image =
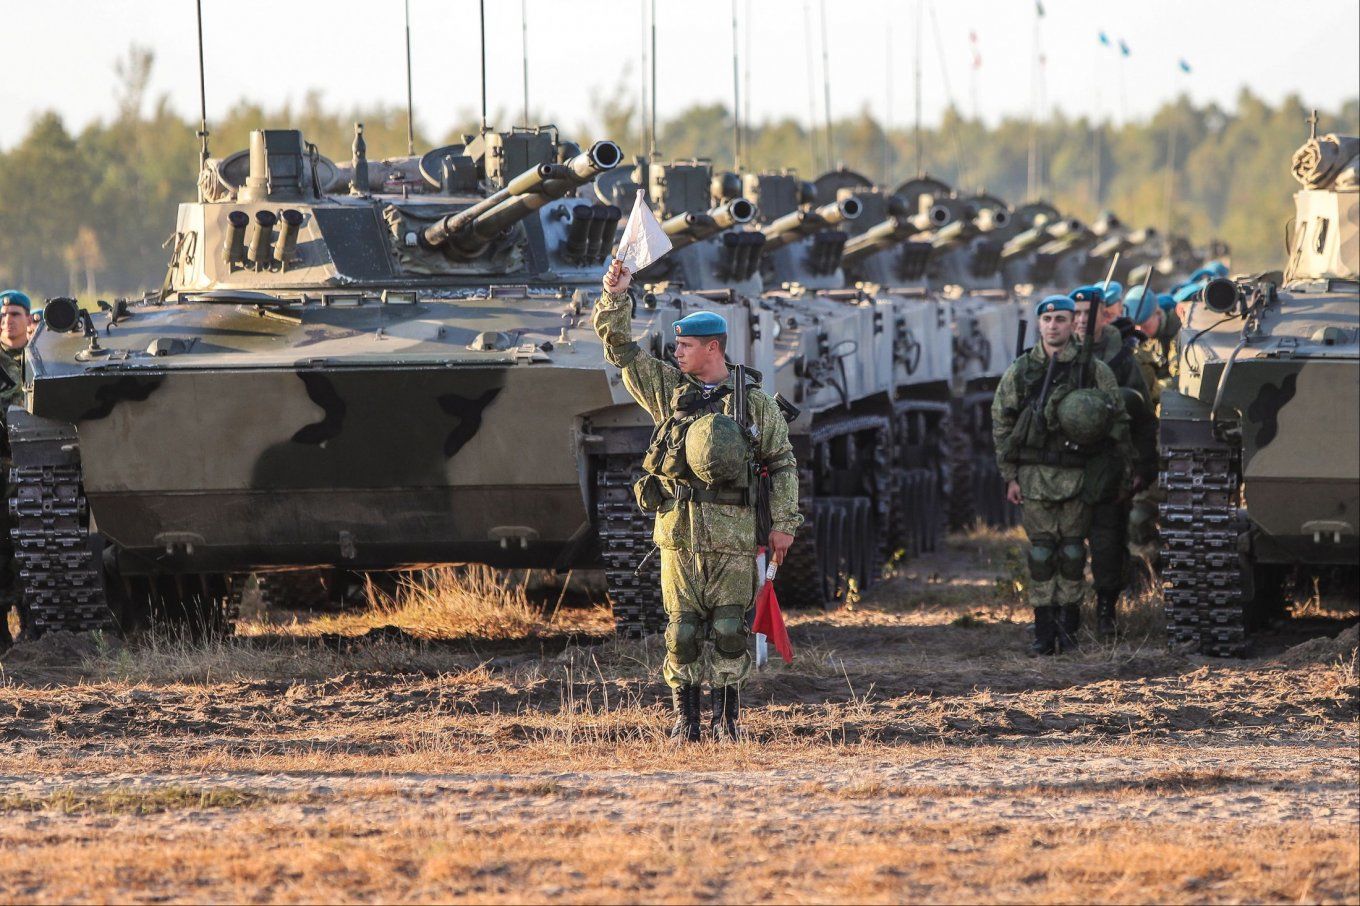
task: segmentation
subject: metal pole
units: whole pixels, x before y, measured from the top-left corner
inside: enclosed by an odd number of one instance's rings
[[[408,155],[414,155],[413,109],[412,64],[410,19],[410,5],[409,0],[405,0],[404,6],[405,12],[405,38],[406,60],[407,102],[407,135]]]

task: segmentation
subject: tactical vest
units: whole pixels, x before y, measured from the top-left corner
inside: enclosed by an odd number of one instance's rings
[[[689,429],[701,418],[710,414],[722,418],[731,418],[724,411],[724,401],[734,393],[730,386],[723,385],[708,391],[689,382],[684,382],[675,388],[671,401],[671,414],[656,426],[641,464],[646,474],[633,486],[637,502],[645,512],[655,512],[669,499],[707,503],[750,505],[752,501],[750,490],[755,466],[754,443],[747,443],[743,452],[746,464],[740,471],[740,478],[728,483],[710,484],[703,481],[693,472],[686,454],[686,441]],[[743,437],[751,437],[745,426],[737,426]]]
[[[1049,365],[1048,360],[1038,362],[1026,354],[1018,376],[1021,386],[1020,404],[1011,414],[1016,418],[1006,449],[1002,451],[1004,460],[1022,465],[1047,465],[1063,467],[1084,467],[1106,444],[1079,444],[1064,436],[1057,417],[1057,406],[1066,395],[1081,386],[1094,387],[1094,364],[1087,364],[1088,379],[1079,383],[1077,379],[1083,368],[1076,358],[1066,362],[1054,361],[1053,374],[1046,398],[1041,399]]]

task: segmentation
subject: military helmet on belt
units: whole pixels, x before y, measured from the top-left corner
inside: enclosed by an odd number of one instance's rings
[[[1065,436],[1070,440],[1080,444],[1090,444],[1102,440],[1110,429],[1113,419],[1113,403],[1103,391],[1088,388],[1075,390],[1067,394],[1057,405],[1058,422]]]
[[[702,481],[711,485],[729,485],[743,482],[751,456],[750,445],[736,421],[730,417],[719,413],[709,413],[698,418],[687,430],[685,440],[685,456],[691,471]]]

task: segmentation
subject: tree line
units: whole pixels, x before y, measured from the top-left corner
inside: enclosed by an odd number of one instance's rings
[[[890,188],[921,171],[968,191],[980,188],[1018,204],[1034,193],[1081,220],[1111,209],[1131,226],[1154,226],[1190,236],[1198,245],[1217,237],[1232,246],[1234,271],[1274,269],[1283,262],[1283,227],[1292,212],[1289,157],[1307,136],[1308,106],[1292,95],[1274,106],[1243,88],[1231,109],[1181,98],[1164,104],[1149,118],[1116,126],[1058,112],[1041,123],[1010,117],[991,127],[952,108],[939,124],[920,129],[886,128],[867,109],[833,122],[829,135],[791,118],[742,125],[742,164],[752,170],[791,168],[811,179],[833,164],[855,170]],[[150,51],[134,47],[116,67],[116,104],[109,116],[74,133],[51,110],[35,116],[26,134],[0,157],[0,282],[40,296],[134,294],[159,285],[169,256],[163,245],[174,229],[177,204],[194,198],[198,150],[197,124],[174,112],[165,96],[147,96],[154,60]],[[297,103],[270,109],[242,100],[209,127],[215,156],[245,148],[251,128],[296,126],[332,160],[348,160],[354,122],[363,122],[371,158],[406,153],[406,113],[400,105],[343,109],[313,91]],[[716,103],[694,105],[657,124],[656,150],[666,158],[706,158],[723,168],[733,165],[737,140],[730,109]],[[595,120],[565,134],[580,141],[609,137],[636,154],[647,145],[636,100],[623,90],[594,100]],[[1360,133],[1360,100],[1350,99],[1339,110],[1319,111],[1319,132]],[[417,150],[455,141],[474,128],[472,116],[446,136],[416,131]],[[512,122],[504,112],[492,122]]]

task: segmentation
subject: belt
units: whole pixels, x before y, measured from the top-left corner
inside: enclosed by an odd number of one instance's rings
[[[1084,467],[1089,459],[1087,455],[1065,451],[1023,449],[1018,452],[1018,463],[1024,465],[1046,465],[1064,467]]]
[[[711,503],[746,506],[750,504],[750,497],[748,489],[734,490],[723,490],[708,488],[699,488],[684,484],[677,483],[673,495],[677,501],[692,501],[698,503]]]

